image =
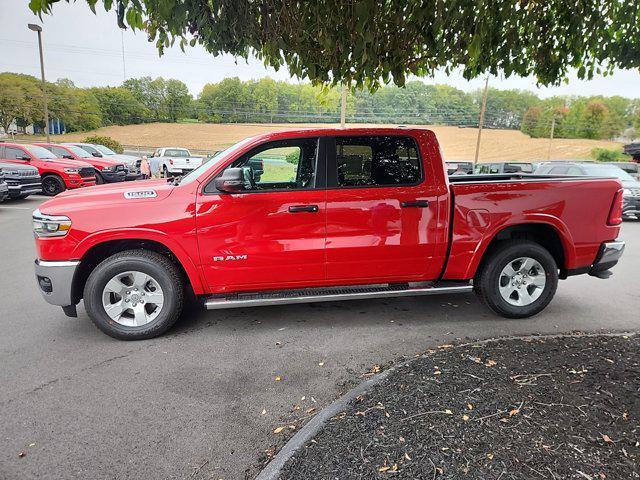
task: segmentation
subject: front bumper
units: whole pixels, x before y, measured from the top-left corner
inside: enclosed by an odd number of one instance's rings
[[[126,181],[134,181],[142,178],[142,174],[138,172],[138,173],[129,172],[126,176]]]
[[[625,248],[625,241],[617,241],[604,242],[601,246],[596,258],[589,271],[589,275],[595,276],[601,278],[607,278],[612,274],[608,270],[617,264],[623,253]]]
[[[32,183],[24,183],[20,184],[16,183],[9,183],[9,194],[11,198],[16,198],[22,195],[27,195],[34,194],[42,192],[42,186],[40,181]]]
[[[44,261],[39,259],[35,261],[35,274],[39,289],[44,299],[50,304],[65,307],[76,304],[72,299],[72,286],[75,273],[80,262],[78,261]]]
[[[623,218],[635,217],[640,219],[640,197],[634,197],[624,197],[623,202],[623,212],[622,214]]]
[[[105,172],[103,169],[100,173],[102,177],[106,183],[115,183],[122,182],[126,180],[127,175],[125,171],[109,172]]]

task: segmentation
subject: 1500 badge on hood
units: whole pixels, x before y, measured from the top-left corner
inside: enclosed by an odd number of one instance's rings
[[[127,199],[154,198],[158,196],[155,190],[145,190],[143,191],[130,191],[124,192],[124,197]]]

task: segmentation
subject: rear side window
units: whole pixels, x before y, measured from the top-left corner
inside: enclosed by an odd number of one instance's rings
[[[336,137],[337,187],[410,185],[418,183],[421,178],[421,164],[416,143],[412,137],[384,136],[362,136],[360,137]]]

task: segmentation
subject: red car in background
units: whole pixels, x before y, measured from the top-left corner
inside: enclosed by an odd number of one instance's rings
[[[55,157],[80,161],[88,163],[95,169],[96,183],[98,184],[122,182],[126,180],[127,171],[124,163],[119,162],[109,158],[102,158],[93,156],[92,154],[81,148],[74,145],[47,143],[38,143],[37,145],[45,148],[53,153]]]
[[[45,195],[53,196],[67,189],[73,189],[88,186],[96,185],[95,170],[88,162],[59,158],[53,153],[43,147],[36,145],[21,144],[0,142],[0,161],[36,167],[42,179],[42,190]]]

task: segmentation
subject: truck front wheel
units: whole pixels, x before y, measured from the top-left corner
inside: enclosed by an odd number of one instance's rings
[[[43,177],[41,182],[42,186],[42,190],[45,195],[50,196],[54,196],[66,190],[65,182],[59,176],[54,174],[50,174]]]
[[[183,282],[179,271],[175,264],[166,257],[155,252],[143,250],[130,250],[115,254],[102,262],[91,273],[84,287],[84,301],[87,312],[94,324],[105,333],[115,338],[126,340],[148,339],[160,335],[173,326],[182,311],[184,296]]]
[[[532,316],[543,310],[552,299],[557,289],[558,277],[558,267],[552,255],[545,248],[534,242],[523,240],[515,240],[501,243],[491,252],[478,271],[474,280],[474,287],[482,301],[495,312],[502,316],[509,318],[524,318]]]

